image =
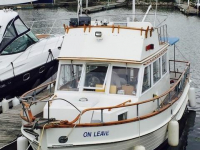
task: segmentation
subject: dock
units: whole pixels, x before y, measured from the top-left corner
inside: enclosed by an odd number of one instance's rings
[[[22,121],[19,114],[20,114],[21,109],[21,105],[17,105],[19,106],[16,106],[11,109],[10,109],[4,113],[0,114],[0,150],[4,148],[7,145],[11,143],[17,139],[17,137],[21,135],[21,125]]]
[[[199,13],[198,9],[195,8],[191,6],[189,6],[186,4],[177,4],[176,7],[183,13],[187,15],[198,15]]]
[[[103,11],[116,8],[122,7],[128,5],[124,2],[120,2],[116,3],[108,3],[110,4],[106,3],[104,5],[90,6],[92,7],[83,8],[83,13],[92,13],[100,11]]]

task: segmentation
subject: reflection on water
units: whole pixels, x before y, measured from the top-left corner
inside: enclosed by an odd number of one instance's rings
[[[165,19],[167,14],[167,19],[165,23],[168,25],[168,32],[169,36],[176,37],[180,37],[180,42],[176,45],[178,49],[177,48],[176,57],[178,59],[185,59],[191,61],[191,72],[192,86],[198,89],[196,90],[197,98],[197,107],[194,109],[189,111],[186,115],[186,122],[181,122],[181,126],[185,124],[185,128],[183,130],[179,146],[174,148],[170,147],[166,147],[163,149],[173,150],[171,149],[180,150],[186,149],[189,150],[200,150],[200,91],[199,87],[200,83],[200,50],[199,52],[200,44],[199,40],[200,30],[200,18],[195,16],[190,16],[188,17],[173,9],[165,9],[161,8],[163,9],[158,9],[158,16],[156,20],[156,24],[162,24]],[[57,8],[53,9],[45,9],[23,10],[18,10],[19,14],[25,22],[30,21],[43,20],[48,19],[48,20],[65,18],[69,19],[71,17],[76,17],[76,13],[73,8]],[[118,8],[120,9],[115,9],[102,12],[98,12],[91,15],[93,17],[101,15],[122,14],[130,14],[132,11],[128,8]],[[34,33],[48,33],[51,28],[53,21],[48,21],[41,24],[35,24],[34,29]],[[63,24],[68,24],[67,20],[56,21],[55,24],[56,28],[52,30],[52,33],[64,33]],[[145,13],[146,9],[144,7],[136,10],[137,13],[140,14]],[[146,18],[151,21],[155,17],[151,15]],[[143,16],[138,15],[136,20],[141,20]],[[154,14],[154,10],[150,10],[150,14]],[[111,17],[110,17],[110,19],[116,19]],[[173,47],[170,49],[173,50]],[[184,56],[183,58],[182,53]]]

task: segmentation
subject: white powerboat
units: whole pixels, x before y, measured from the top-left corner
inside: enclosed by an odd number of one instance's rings
[[[0,2],[0,6],[3,5],[4,6],[8,5],[12,5],[24,3],[30,3],[38,0],[1,0]]]
[[[134,148],[136,150],[152,150],[158,147],[168,139],[168,143],[172,146],[178,145],[179,137],[179,126],[178,121],[181,119],[189,100],[191,106],[195,103],[194,93],[194,89],[190,87],[190,63],[178,60],[169,60],[168,51],[169,46],[175,44],[179,39],[167,37],[167,26],[154,27],[150,22],[131,22],[127,18],[128,22],[115,22],[103,20],[90,21],[91,17],[84,17],[80,16],[70,20],[69,26],[65,26],[66,32],[60,54],[58,58],[59,62],[59,67],[56,82],[52,82],[34,89],[22,96],[22,103],[23,109],[20,115],[23,120],[23,124],[21,130],[23,136],[29,140],[30,144],[34,150],[111,150],[115,149],[120,150],[129,150]],[[55,84],[55,90],[53,96],[46,94],[43,98],[30,97],[30,93],[38,90],[52,84]]]
[[[46,38],[42,38],[38,39],[24,23],[18,15],[18,13],[8,9],[5,10],[0,10],[0,62],[0,101],[3,98],[9,98],[13,96],[19,96],[25,92],[25,91],[29,90],[43,82],[57,72],[58,62],[56,59],[58,56],[60,51],[59,49],[61,45],[63,38],[61,35],[57,36],[50,36]],[[39,36],[42,37],[42,35]]]

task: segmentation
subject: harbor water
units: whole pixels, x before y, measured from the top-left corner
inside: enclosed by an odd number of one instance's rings
[[[185,116],[185,121],[181,122],[182,128],[182,132],[179,145],[176,147],[163,146],[162,149],[167,150],[200,150],[200,87],[200,43],[199,39],[200,31],[200,17],[194,16],[186,16],[177,10],[173,8],[159,8],[157,14],[156,25],[163,24],[163,20],[166,20],[164,24],[166,23],[168,27],[168,36],[175,37],[179,37],[180,41],[176,45],[177,50],[176,53],[176,59],[182,59],[187,60],[191,62],[191,74],[192,86],[196,88],[197,107],[194,109],[189,108],[188,112]],[[57,25],[58,23],[63,24],[68,24],[68,20],[56,21],[53,20],[57,19],[68,19],[72,17],[76,17],[76,13],[74,8],[56,8],[52,9],[39,9],[21,10],[17,10],[20,16],[27,24],[29,26],[32,26],[33,30],[34,33],[64,33],[64,27]],[[117,9],[109,10],[102,12],[98,12],[90,15],[93,16],[99,16],[115,14],[129,14],[133,11],[128,8],[119,8]],[[144,14],[147,8],[137,8],[136,12],[140,17],[136,17],[138,20],[142,18],[141,14]],[[39,20],[50,20],[42,23],[35,23],[33,27],[32,25],[32,21],[36,21]],[[153,14],[155,10],[151,10],[149,14]],[[52,24],[58,28],[51,28]],[[173,47],[171,47],[171,53],[173,53]],[[111,16],[110,19],[116,19]],[[153,15],[151,17],[155,18]],[[149,19],[147,16],[147,20]]]

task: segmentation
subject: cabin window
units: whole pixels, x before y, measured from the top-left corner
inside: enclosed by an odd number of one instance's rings
[[[127,112],[124,113],[119,115],[118,116],[118,121],[125,120],[127,120]]]
[[[18,34],[19,35],[27,31],[28,29],[20,19],[16,19],[18,20],[15,20],[14,24],[17,32]]]
[[[11,21],[8,25],[3,37],[3,39],[0,45],[0,53],[3,49],[3,48],[15,38],[17,37],[17,35],[14,28],[13,24],[10,23],[12,23]]]
[[[25,34],[15,40],[4,49],[1,54],[4,55],[12,54],[17,53],[24,51],[30,46],[36,42],[31,38],[30,38],[28,34]]]
[[[167,54],[164,54],[162,57],[162,75],[164,75],[167,71]]]
[[[86,72],[84,84],[84,89],[88,89],[92,91],[95,90],[97,92],[104,92],[105,90],[105,85],[106,77],[108,69],[108,64],[87,64],[86,67]]]
[[[76,64],[67,64],[65,65],[61,65],[60,70],[59,80],[58,83],[58,90],[69,91],[78,91],[79,81],[81,76],[82,70],[82,65]]]
[[[144,71],[143,84],[142,88],[142,92],[144,92],[151,87],[151,65],[150,65],[146,67],[145,67]]]
[[[161,77],[160,63],[160,59],[156,60],[153,64],[153,83],[156,83]]]
[[[137,68],[118,67],[117,67],[115,65],[112,70],[111,82],[110,89],[110,93],[113,94],[131,95],[136,95],[137,90],[138,76],[139,69]]]

